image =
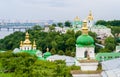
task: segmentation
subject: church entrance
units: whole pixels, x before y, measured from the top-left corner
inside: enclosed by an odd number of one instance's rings
[[[88,53],[87,49],[84,54],[84,57],[87,58],[88,54]]]

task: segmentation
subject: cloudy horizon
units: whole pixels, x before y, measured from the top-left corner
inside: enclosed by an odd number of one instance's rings
[[[29,20],[59,20],[57,21],[66,20],[72,20],[75,18],[73,17],[79,16],[81,20],[85,19],[88,15],[90,9],[91,10],[93,14],[95,20],[109,20],[120,19],[119,15],[120,13],[120,9],[119,11],[120,4],[119,6],[120,1],[118,0],[0,0],[0,19],[12,19]]]

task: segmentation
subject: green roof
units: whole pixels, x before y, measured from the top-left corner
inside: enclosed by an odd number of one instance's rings
[[[92,37],[88,35],[83,35],[83,34],[77,38],[76,42],[76,46],[80,47],[83,46],[81,47],[88,46],[94,46],[94,41]]]
[[[45,60],[45,58],[43,57],[38,57],[38,60]]]
[[[49,52],[45,52],[44,55],[45,60],[47,57],[51,56],[51,53]]]
[[[32,55],[35,55],[37,51],[38,50],[23,50],[19,52],[24,52],[28,53]]]
[[[96,56],[96,60],[100,61],[104,60],[106,60],[104,61],[109,60],[117,58],[120,58],[120,53],[114,52],[112,53],[98,53]]]
[[[23,51],[19,51],[21,52],[30,53],[28,54],[35,55],[38,57],[38,60],[45,60],[45,58],[41,56],[41,57],[36,55],[38,53],[36,52],[40,50],[21,50]],[[47,56],[50,54],[48,53],[48,52],[44,54]],[[40,51],[40,52],[41,52],[42,51]],[[50,55],[50,56],[51,56],[52,55]]]

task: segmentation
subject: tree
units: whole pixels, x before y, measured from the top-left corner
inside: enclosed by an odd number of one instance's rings
[[[93,39],[96,41],[94,42],[98,42],[96,38],[97,36],[98,35],[94,32],[89,31],[88,34],[93,37]]]
[[[107,53],[113,52],[112,51],[106,48],[102,48],[98,51],[102,53],[108,52]]]
[[[62,22],[58,22],[57,24],[60,28],[61,26],[62,28],[63,24]]]
[[[71,27],[71,22],[69,21],[65,21],[65,26],[67,27]]]
[[[114,38],[110,36],[111,37],[106,38],[105,41],[105,48],[112,51],[115,49],[116,42]]]
[[[58,53],[60,55],[64,55],[64,52],[61,50],[59,50]]]
[[[104,20],[98,20],[96,23],[96,25],[107,25],[107,22]]]
[[[68,38],[70,39],[66,40],[65,44],[68,49],[71,50],[72,50],[73,47],[75,47],[75,39],[73,38]]]
[[[51,42],[52,48],[57,48],[57,44],[56,41],[53,41]]]
[[[53,22],[52,26],[56,27],[56,24],[54,23]]]
[[[66,50],[65,53],[66,54],[64,55],[71,56],[71,51],[70,50]]]
[[[50,31],[54,31],[55,29],[55,27],[53,26],[49,26]]]
[[[80,30],[75,33],[75,38],[76,38],[81,35],[81,31]]]
[[[71,52],[71,56],[74,57],[75,57],[75,52]]]
[[[56,52],[55,48],[52,48],[50,51],[52,55],[56,54]]]
[[[38,25],[36,25],[31,28],[34,30],[42,30],[42,27]]]

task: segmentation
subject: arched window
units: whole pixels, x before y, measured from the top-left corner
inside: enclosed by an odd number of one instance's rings
[[[84,54],[84,57],[87,58],[88,54],[88,53],[87,49]]]

